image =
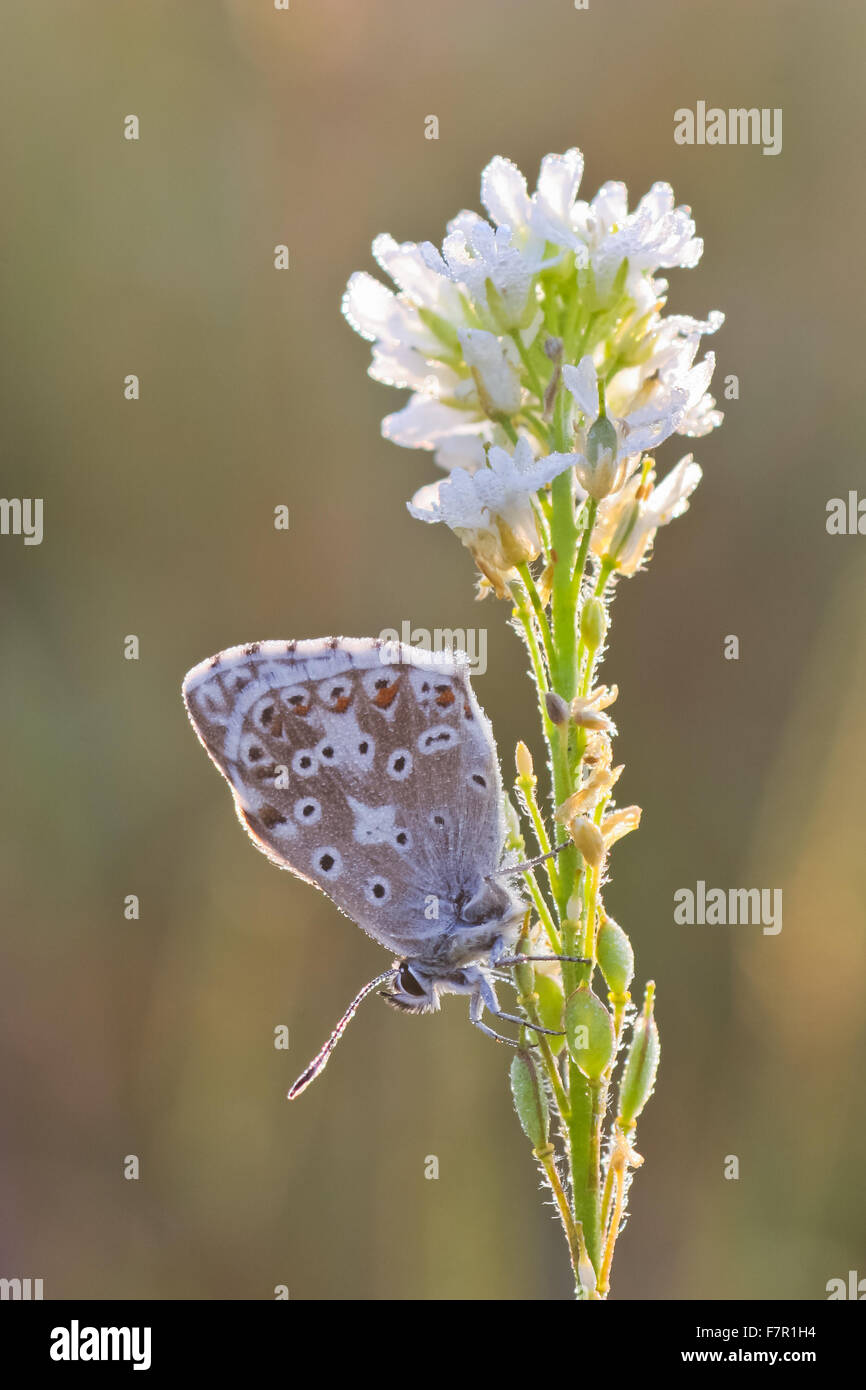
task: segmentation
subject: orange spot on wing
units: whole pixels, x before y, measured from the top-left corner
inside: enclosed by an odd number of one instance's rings
[[[394,682],[378,690],[373,698],[374,705],[381,709],[388,709],[396,697],[400,682],[399,676]]]
[[[441,707],[448,707],[455,703],[455,695],[451,689],[445,689],[437,696],[435,703]]]
[[[345,712],[350,706],[352,699],[351,695],[341,697],[336,700],[333,706],[334,712],[341,713]]]

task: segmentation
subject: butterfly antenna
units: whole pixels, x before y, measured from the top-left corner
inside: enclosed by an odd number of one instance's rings
[[[393,980],[396,971],[392,967],[365,985],[353,1000],[335,1027],[326,1043],[291,1087],[287,1094],[289,1100],[295,1099],[319,1076],[326,1066],[331,1054],[363,1001],[372,991],[387,981]]]

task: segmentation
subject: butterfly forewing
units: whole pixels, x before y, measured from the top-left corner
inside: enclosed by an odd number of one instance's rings
[[[239,816],[254,840],[274,861],[316,885],[369,934],[398,954],[413,953],[440,934],[486,875],[496,871],[503,841],[500,775],[490,727],[470,688],[465,660],[437,653],[435,662],[418,649],[372,639],[327,639],[296,643],[268,642],[227,650],[190,671],[184,683],[184,697],[191,720],[205,748],[231,786]]]

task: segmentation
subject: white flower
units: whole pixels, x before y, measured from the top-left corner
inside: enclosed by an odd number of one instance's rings
[[[576,367],[564,366],[563,381],[583,417],[577,436],[579,447],[573,454],[556,456],[570,459],[582,486],[590,496],[600,499],[618,491],[635,471],[642,453],[656,448],[678,429],[690,411],[694,411],[702,399],[714,367],[714,357],[710,353],[702,363],[692,368],[683,358],[676,371],[672,366],[652,381],[650,390],[634,393],[632,408],[623,415],[602,414],[597,372],[592,356],[586,355]]]
[[[667,183],[657,182],[629,214],[627,188],[623,183],[607,182],[590,202],[576,201],[583,170],[583,157],[580,151],[572,148],[563,155],[547,155],[542,163],[536,192],[530,196],[524,176],[512,162],[498,155],[489,163],[482,176],[482,201],[496,226],[508,228],[517,244],[536,249],[546,241],[575,252],[578,266],[590,264],[602,285],[609,285],[623,260],[629,260],[629,286],[659,268],[692,267],[699,261],[703,248],[687,206],[675,207],[673,191]]]
[[[521,439],[512,454],[495,445],[488,450],[487,466],[470,473],[455,467],[447,478],[422,488],[407,506],[413,517],[430,523],[445,522],[472,552],[478,566],[500,596],[505,595],[508,576],[516,565],[535,559],[542,550],[532,498],[570,464],[569,456],[549,456],[536,460],[528,443]]]
[[[481,404],[488,416],[496,413],[513,414],[520,408],[522,396],[519,355],[513,342],[500,339],[485,330],[462,329],[457,332],[464,359],[471,370]]]
[[[508,227],[515,242],[540,254],[545,242],[576,251],[579,264],[586,264],[586,254],[575,225],[575,202],[583,171],[584,161],[581,151],[573,147],[563,155],[548,154],[542,161],[536,191],[530,198],[525,178],[513,162],[499,155],[491,160],[482,174],[481,199],[493,222],[500,227]]]
[[[600,370],[613,361],[623,364],[607,384],[606,409],[586,408],[574,463],[582,480],[600,498],[623,484],[642,449],[653,448],[672,432],[696,436],[712,430],[722,418],[706,388],[712,359],[693,365],[701,334],[717,330],[723,316],[713,314],[704,322],[682,316],[660,318],[665,282],[652,277],[658,267],[695,265],[702,251],[688,207],[675,207],[671,187],[658,182],[630,213],[625,185],[608,182],[589,203],[577,199],[584,163],[579,149],[545,156],[533,194],[518,167],[500,155],[491,160],[482,175],[482,201],[492,221],[466,210],[449,222],[441,253],[429,242],[399,244],[389,235],[378,236],[373,244],[374,258],[395,283],[396,293],[365,272],[351,276],[342,306],[350,324],[373,343],[370,373],[377,380],[414,393],[404,407],[383,419],[383,434],[397,444],[436,450],[441,466],[503,441],[498,421],[511,416],[508,432],[529,430],[533,415],[549,419],[546,393],[557,386],[541,348],[548,308],[544,296],[554,294],[556,322],[575,324],[576,315],[604,305],[606,314],[585,347]],[[584,364],[562,368],[571,386]],[[615,446],[605,426],[610,419],[617,436]],[[558,265],[552,282],[543,272]]]
[[[694,267],[700,259],[704,242],[695,236],[695,225],[688,206],[675,207],[673,192],[669,184],[658,182],[640,201],[633,213],[629,213],[627,189],[623,183],[607,182],[590,203],[576,204],[573,219],[587,249],[590,263],[601,286],[608,286],[625,258],[629,261],[627,286],[630,290],[639,278],[653,274],[657,268]]]
[[[476,434],[463,434],[450,436],[443,439],[434,454],[434,462],[448,473],[458,467],[469,473],[474,473],[479,468],[486,466],[487,458],[487,450],[484,443]]]
[[[688,508],[688,500],[700,481],[703,472],[689,454],[677,464],[657,487],[653,486],[655,474],[651,470],[645,477],[635,474],[619,492],[601,502],[592,538],[592,550],[601,560],[614,562],[617,573],[632,575],[639,569],[646,559],[658,528],[684,513]]]
[[[447,438],[467,436],[484,439],[492,437],[492,422],[485,420],[479,407],[464,409],[442,400],[433,394],[415,393],[401,410],[385,417],[382,422],[382,433],[384,437],[401,446],[427,449],[441,446]],[[464,384],[475,395],[474,384],[470,377]]]
[[[519,326],[526,317],[531,284],[542,263],[529,257],[512,242],[511,231],[506,225],[495,230],[477,214],[465,210],[449,224],[441,255],[431,243],[425,243],[422,249],[427,265],[437,273],[449,277],[456,285],[464,287],[477,311],[500,331]]]
[[[724,321],[724,315],[714,310],[704,322],[682,315],[657,320],[648,330],[646,336],[649,352],[645,349],[640,363],[620,370],[608,382],[606,390],[607,407],[611,413],[624,416],[649,400],[659,387],[673,384],[687,390],[688,398],[675,432],[682,435],[706,434],[721,423],[724,415],[715,409],[715,401],[704,389],[711,377],[714,358],[712,353],[690,374],[702,334],[715,333]]]

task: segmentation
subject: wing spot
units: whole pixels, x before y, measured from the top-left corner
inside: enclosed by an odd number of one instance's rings
[[[340,875],[342,868],[342,859],[338,851],[333,847],[328,846],[318,849],[313,856],[313,863],[316,869],[325,877],[329,879],[336,879]]]
[[[260,810],[259,817],[263,826],[267,829],[272,829],[278,825],[285,824],[287,818],[284,816],[275,808],[269,805],[265,805]]]
[[[481,774],[472,774],[472,781],[477,785],[484,789],[487,789],[487,781]]]
[[[315,825],[321,820],[322,811],[320,803],[314,798],[301,798],[295,805],[294,810],[296,819],[302,824]]]
[[[389,880],[380,877],[369,880],[365,886],[365,895],[368,901],[375,905],[379,905],[383,904],[389,900],[391,895],[391,890]]]
[[[418,743],[420,750],[424,753],[436,752],[452,746],[458,741],[454,730],[445,726],[436,726],[420,736]]]
[[[387,765],[387,773],[394,780],[402,781],[409,777],[412,771],[413,764],[411,755],[407,749],[396,749],[389,757]]]
[[[388,709],[395,699],[399,688],[400,678],[398,677],[390,684],[386,678],[381,678],[375,682],[376,694],[373,698],[373,704],[380,709]]]

